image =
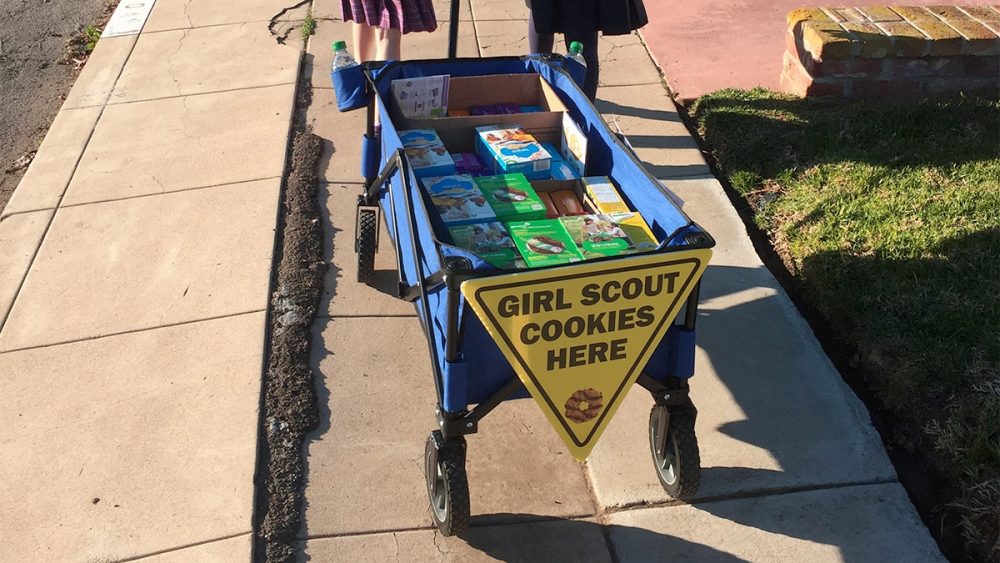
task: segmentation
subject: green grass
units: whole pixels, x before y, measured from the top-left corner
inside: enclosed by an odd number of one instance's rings
[[[66,41],[66,50],[62,57],[58,62],[62,64],[75,64],[77,68],[81,67],[95,48],[101,37],[102,29],[95,25],[78,25],[75,32]]]
[[[102,30],[92,25],[88,25],[83,29],[84,41],[83,49],[86,54],[91,54],[101,37]]]
[[[750,204],[756,224],[765,231],[795,280],[799,294],[825,321],[841,347],[857,352],[856,359],[888,407],[922,435],[924,447],[956,486],[953,505],[963,515],[965,536],[991,557],[1000,556],[997,527],[1000,523],[1000,102],[995,98],[958,98],[911,104],[809,102],[759,89],[750,91],[724,90],[700,98],[691,109],[700,133],[732,186]]]
[[[314,34],[316,26],[316,21],[313,16],[311,12],[310,12],[305,19],[302,25],[301,30],[302,38],[304,42],[308,41],[309,37]]]

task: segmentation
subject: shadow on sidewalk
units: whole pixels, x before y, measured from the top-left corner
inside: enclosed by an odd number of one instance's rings
[[[677,112],[630,106],[599,98],[595,103],[595,107],[603,114],[609,114],[635,117],[648,120],[680,123],[682,122]],[[651,85],[650,88],[662,88],[657,85]]]
[[[707,355],[710,369],[715,372],[743,418],[722,423],[712,430],[749,445],[747,452],[762,448],[773,459],[773,468],[739,466],[740,458],[729,457],[733,466],[703,466],[701,497],[709,497],[814,487],[887,480],[893,476],[891,467],[861,405],[855,402],[813,337],[805,322],[795,322],[798,315],[766,268],[710,265],[703,278],[698,323],[698,347]],[[766,532],[837,547],[845,561],[864,560],[846,555],[858,552],[856,531],[827,524],[846,515],[842,512],[821,516],[798,510],[794,502],[777,513],[765,508],[773,497],[762,496],[760,500],[697,502],[692,506],[713,516]],[[698,403],[699,374],[691,380],[702,418],[711,417],[712,404]]]
[[[660,562],[668,560],[686,561],[695,560],[734,563],[744,560],[716,549],[680,538],[636,527],[616,525],[602,525],[594,522],[556,518],[546,519],[533,515],[500,513],[473,517],[471,527],[458,538],[473,548],[497,560],[512,563],[535,563],[539,561],[574,561],[583,563],[619,560],[613,549],[612,544],[629,545],[631,550],[643,551],[647,555],[638,559],[629,556],[629,562],[639,561]],[[499,520],[504,524],[488,524]],[[439,546],[448,547],[439,539]]]
[[[683,126],[680,117],[676,111],[631,106],[600,98],[595,103],[595,107],[608,119],[611,130],[616,131],[620,126],[629,143],[638,152],[637,157],[648,171],[656,178],[677,178],[701,175],[709,173],[707,166],[700,162],[693,164],[672,164],[673,158],[665,158],[666,153],[655,151],[699,151],[697,143]],[[667,134],[661,123],[674,123],[673,129],[679,130],[682,134]],[[629,118],[623,123],[619,124],[618,117]],[[690,161],[692,155],[688,152],[683,156]],[[667,97],[664,104],[674,104]],[[657,84],[649,88],[661,88]],[[643,158],[652,158],[656,163]]]
[[[778,288],[766,269],[711,265],[704,277],[699,318],[699,346],[745,418],[720,424],[715,430],[741,442],[766,450],[780,470],[745,467],[704,467],[702,480],[703,492],[711,498],[719,488],[740,491],[891,482],[919,469],[913,459],[895,469],[887,460],[882,441],[871,425],[869,412],[857,401],[821,348],[814,343],[810,328],[780,293],[745,294],[749,291]],[[950,239],[933,247],[927,257],[903,260],[838,252],[819,253],[803,260],[801,275],[812,280],[824,279],[827,326],[820,328],[841,338],[867,334],[869,339],[854,343],[864,354],[881,351],[878,357],[914,356],[918,350],[905,347],[914,343],[934,368],[903,373],[905,381],[883,383],[911,389],[951,389],[952,416],[962,418],[944,434],[961,443],[969,454],[961,461],[995,459],[987,440],[976,440],[994,428],[999,401],[986,395],[960,391],[963,386],[947,379],[949,362],[968,368],[967,349],[953,347],[956,341],[987,352],[985,358],[996,357],[997,318],[977,315],[975,311],[996,310],[1000,293],[995,257],[1000,250],[1000,231],[993,229]],[[925,521],[943,499],[933,477],[924,474],[918,479],[904,479],[911,497],[899,505],[889,488],[842,490],[846,500],[837,501],[833,493],[796,493],[804,506],[834,508],[825,516],[796,515],[790,500],[776,515],[755,502],[699,502],[693,506],[716,517],[775,534],[837,547],[843,561],[868,561],[876,554],[887,555],[896,549],[914,556],[934,547],[908,507],[911,501],[921,508]],[[959,557],[954,529],[938,540],[950,557]],[[983,474],[993,461],[973,468]],[[950,372],[969,378],[968,369]],[[973,500],[987,506],[988,499]]]

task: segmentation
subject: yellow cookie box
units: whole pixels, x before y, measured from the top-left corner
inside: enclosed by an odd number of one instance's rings
[[[612,219],[625,233],[632,242],[636,251],[646,251],[655,249],[660,244],[649,228],[643,217],[638,213],[632,212],[611,214]]]
[[[595,176],[593,177],[586,177],[582,179],[587,194],[593,203],[599,213],[607,214],[618,213],[629,213],[631,211],[615,187],[607,177],[601,176]]]

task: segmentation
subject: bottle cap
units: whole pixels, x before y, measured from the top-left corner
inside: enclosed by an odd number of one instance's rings
[[[346,42],[342,40],[337,40],[339,41],[335,41],[332,45],[333,50],[335,51],[339,50],[346,49]]]
[[[583,49],[582,43],[577,41],[572,41],[569,46],[569,52],[574,53],[581,53]]]

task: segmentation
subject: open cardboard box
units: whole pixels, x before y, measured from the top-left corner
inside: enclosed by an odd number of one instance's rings
[[[402,116],[394,97],[389,108],[396,130],[425,129],[434,129],[450,152],[461,152],[474,153],[476,136],[474,129],[479,126],[517,124],[521,126],[539,142],[552,142],[558,145],[561,137],[562,118],[567,109],[553,89],[537,74],[511,74],[468,77],[454,77],[450,79],[448,106],[452,109],[466,109],[472,106],[506,103],[541,106],[542,112],[496,115],[448,117],[409,119]]]
[[[583,209],[589,214],[595,214],[597,209],[586,193],[581,180],[556,180],[550,179],[548,180],[533,180],[530,182],[533,189],[538,193],[550,193],[560,191],[569,191],[574,192],[580,202]]]

